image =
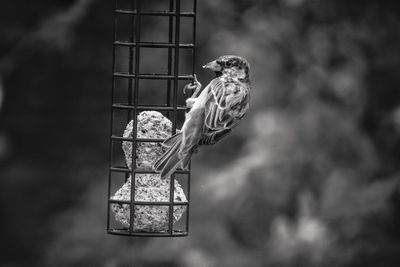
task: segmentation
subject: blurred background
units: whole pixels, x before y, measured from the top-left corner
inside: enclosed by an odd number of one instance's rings
[[[0,212],[0,266],[288,266],[400,266],[400,74],[400,5],[398,1],[358,0],[349,1],[307,0],[198,0],[197,41],[197,74],[204,86],[214,76],[200,68],[203,64],[223,54],[236,54],[246,57],[251,64],[252,95],[251,110],[231,135],[213,147],[204,148],[193,157],[191,194],[190,235],[185,238],[129,238],[106,235],[106,223],[111,75],[113,31],[113,1],[87,0],[61,0],[23,1],[17,0],[0,2]],[[163,27],[155,22],[143,24],[143,30],[154,36],[163,35]],[[155,55],[150,65],[160,63]]]

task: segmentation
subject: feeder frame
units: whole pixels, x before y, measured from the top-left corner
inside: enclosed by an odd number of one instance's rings
[[[115,235],[168,237],[187,236],[189,229],[190,174],[190,170],[178,170],[174,173],[187,174],[187,202],[174,202],[174,192],[175,174],[170,177],[169,202],[135,201],[135,174],[155,174],[154,170],[144,169],[138,169],[136,165],[137,143],[144,142],[160,143],[163,139],[137,138],[137,117],[140,111],[153,111],[166,112],[172,123],[172,134],[176,134],[177,126],[177,113],[186,111],[186,106],[178,104],[179,81],[185,80],[194,82],[195,64],[196,24],[197,0],[183,0],[193,2],[193,11],[181,11],[181,0],[169,0],[169,10],[155,11],[142,10],[142,0],[130,0],[130,8],[120,8],[118,4],[120,0],[115,0],[114,19],[114,38],[113,47],[111,112],[109,173],[108,186],[107,233]],[[153,232],[134,231],[135,205],[148,206],[168,206],[168,231]],[[162,17],[168,17],[168,42],[141,42],[141,20],[143,16]],[[167,73],[140,73],[140,56],[141,48],[168,49]],[[139,93],[140,81],[145,79],[166,81],[167,96],[163,105],[139,105]],[[131,174],[130,201],[111,199],[112,174],[118,172],[125,173],[125,182]],[[113,166],[114,141],[125,141],[132,142],[132,166],[130,170],[127,166]],[[110,226],[111,211],[109,207],[113,204],[126,204],[130,206],[129,228],[114,228]],[[129,110],[127,124],[133,119],[132,139],[113,134],[115,110]],[[117,60],[116,55],[116,47],[129,47],[129,72],[122,72],[116,71]],[[128,79],[128,94],[126,103],[115,103],[114,98],[116,87],[116,78]],[[186,216],[185,230],[173,230],[173,218],[174,206],[186,206],[186,210],[182,216]],[[182,17],[193,19],[192,30],[192,43],[181,43],[180,38]],[[191,53],[191,74],[181,74],[179,68],[179,55],[181,49],[189,49]],[[118,21],[121,16],[130,16],[130,32],[129,41],[119,40],[117,32],[119,26]]]

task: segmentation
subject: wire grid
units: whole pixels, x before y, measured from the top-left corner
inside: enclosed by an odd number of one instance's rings
[[[179,82],[183,80],[193,81],[195,69],[196,13],[197,5],[196,0],[183,0],[190,1],[193,9],[189,11],[181,11],[181,0],[169,0],[169,8],[165,10],[150,11],[142,10],[142,4],[147,0],[128,0],[130,7],[121,8],[118,4],[120,0],[115,0],[115,22],[113,52],[113,66],[112,89],[110,154],[108,193],[107,232],[111,234],[133,236],[187,236],[189,229],[190,172],[190,165],[188,171],[177,170],[176,173],[186,174],[187,180],[187,202],[174,202],[174,192],[175,174],[170,177],[169,202],[135,201],[135,174],[154,174],[154,171],[146,169],[137,169],[136,164],[136,152],[137,144],[141,142],[162,142],[165,140],[157,139],[137,138],[137,115],[142,111],[154,111],[165,112],[172,122],[172,134],[176,134],[177,126],[177,113],[186,111],[186,106],[178,103],[178,98]],[[150,232],[136,231],[134,227],[135,205],[145,205],[150,207],[159,206],[168,206],[168,231]],[[146,16],[159,17],[168,17],[168,42],[147,42],[141,41],[142,18]],[[140,73],[141,62],[140,53],[142,48],[163,49],[168,49],[168,64],[166,73]],[[167,95],[164,104],[144,105],[139,104],[139,89],[141,80],[166,80],[166,87],[159,90],[167,90]],[[125,173],[125,179],[131,175],[131,191],[130,201],[116,200],[111,199],[112,173]],[[130,169],[125,166],[113,166],[114,141],[127,141],[132,142],[132,168]],[[110,226],[110,204],[128,204],[130,208],[129,228],[116,228]],[[132,138],[127,138],[113,134],[114,120],[116,110],[129,110],[127,124],[133,119],[133,131]],[[116,53],[117,47],[127,47],[129,51],[129,68],[128,72],[115,71],[117,62]],[[125,103],[116,103],[114,98],[116,83],[116,78],[128,79],[128,95]],[[180,43],[181,23],[181,17],[193,18],[191,31],[192,37],[192,43]],[[182,74],[179,69],[179,57],[181,49],[189,49],[191,53],[191,74]],[[173,206],[186,206],[186,210],[182,216],[186,217],[184,230],[173,228]],[[118,40],[117,31],[120,26],[118,22],[121,16],[129,16],[130,22],[129,41],[123,40]]]

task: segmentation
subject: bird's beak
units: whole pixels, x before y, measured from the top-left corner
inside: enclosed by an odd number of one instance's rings
[[[203,66],[203,68],[212,70],[216,72],[220,72],[222,69],[220,65],[215,61],[212,61]]]

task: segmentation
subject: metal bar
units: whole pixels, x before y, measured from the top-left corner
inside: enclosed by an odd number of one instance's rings
[[[149,142],[156,143],[160,143],[166,140],[162,139],[148,138],[137,138],[136,141],[139,143]],[[117,136],[113,135],[112,134],[111,139],[115,140],[126,141],[131,142],[135,140],[133,138],[132,138]]]
[[[171,237],[169,236],[180,237],[186,236],[189,234],[186,232],[181,232],[175,231],[171,236],[171,234],[167,232],[163,233],[159,232],[141,232],[135,231],[132,233],[119,231],[119,230],[114,229],[107,232],[110,234],[117,235],[125,235],[123,236],[129,235],[133,235],[139,237],[150,237],[148,236],[155,237]]]
[[[176,0],[175,5],[176,13],[179,15],[175,17],[175,42],[174,67],[174,78],[173,95],[173,99],[172,103],[174,108],[173,114],[172,129],[172,134],[176,134],[177,120],[177,104],[178,98],[179,64],[179,52],[180,32],[180,0]],[[169,231],[172,236],[173,230],[173,204],[170,204],[169,209]],[[173,202],[174,198],[174,190],[175,176],[173,173],[170,178],[170,202]]]
[[[188,204],[186,208],[186,220],[185,229],[188,233],[189,232],[190,204],[190,192],[191,172],[191,160],[189,163],[189,169],[187,177],[187,198]],[[192,41],[195,48],[196,42],[196,29],[197,15],[196,17],[197,11],[197,0],[194,0],[193,5],[193,11],[195,15],[193,19],[193,27],[192,34],[193,32]],[[192,51],[192,74],[194,77],[195,71],[196,51],[194,48]]]
[[[136,155],[137,141],[136,143],[137,135],[137,110],[138,102],[139,84],[140,50],[140,46],[135,46],[135,64],[134,93],[133,126],[133,136],[134,140],[132,144],[132,156],[131,187],[131,202],[133,203],[135,200],[135,179]],[[134,40],[132,38],[132,43],[133,41],[140,43],[140,24],[141,19],[140,14],[141,4],[141,0],[135,0],[135,9],[137,14],[135,17],[135,21]],[[134,229],[134,222],[135,208],[133,204],[131,204],[130,209],[130,232],[132,233]]]
[[[127,230],[123,229],[110,229],[106,232],[109,234],[116,235],[124,236],[128,236],[131,235]]]
[[[148,11],[146,12],[141,12],[140,15],[147,16],[176,16],[187,17],[191,17],[195,16],[195,13],[193,12],[181,12],[181,13],[165,11]],[[133,15],[137,15],[138,13],[134,10],[127,10],[117,9],[116,8],[115,13],[122,14]]]
[[[194,4],[193,9],[195,16],[193,18],[193,24],[192,37],[193,47],[195,47],[196,41],[196,22],[197,4],[197,0],[194,0]],[[195,63],[196,51],[194,48],[192,51],[192,73],[193,77],[195,73]]]
[[[174,107],[153,106],[137,106],[136,109],[140,111],[163,111],[173,111]],[[135,107],[126,104],[117,103],[112,105],[112,107],[116,109],[135,109]],[[185,111],[188,109],[184,106],[177,106],[177,111]]]
[[[131,204],[145,206],[167,206],[171,204],[175,204],[175,206],[187,206],[188,204],[188,202],[172,202],[172,203],[168,201],[169,202],[163,202],[157,201],[159,202],[145,201],[131,201],[125,200],[109,199],[108,203],[109,202],[111,204]]]
[[[133,74],[134,66],[134,52],[133,47],[129,47],[129,56],[128,61],[129,59],[128,68],[128,73],[132,75]],[[132,105],[133,84],[133,83],[132,79],[129,79],[128,84],[128,101],[129,105]],[[131,16],[130,19],[130,36],[129,38],[130,42],[134,42],[134,38],[133,33],[135,25],[135,21],[133,16]],[[128,112],[128,114],[127,123],[128,123],[132,120],[130,112]],[[131,8],[133,8],[133,2],[131,2]]]
[[[173,94],[173,99],[172,103],[174,108],[172,126],[172,134],[176,134],[176,128],[177,114],[176,112],[178,104],[177,105],[178,93],[178,80],[183,76],[179,75],[179,52],[180,30],[180,16],[176,16],[175,21],[175,37],[174,68],[174,75],[172,75],[173,81],[174,79]],[[176,13],[179,14],[180,12],[180,0],[176,0],[175,5]],[[187,75],[187,77],[191,77],[193,80],[193,75]]]
[[[148,48],[174,48],[175,46],[175,44],[168,43],[152,42],[143,42],[139,43],[133,42],[119,41],[115,41],[114,44],[118,46],[129,46],[127,47],[134,46],[132,47],[139,45],[137,46]],[[178,45],[180,46],[178,47],[183,48],[194,49],[194,44],[188,43],[185,44],[183,43]]]
[[[119,172],[131,172],[131,170],[127,168],[123,167],[111,166],[110,169],[110,171]],[[135,169],[135,173],[138,174],[155,174],[157,173],[149,169]],[[186,174],[190,171],[186,170],[178,169],[177,168],[176,173],[181,174]]]
[[[187,200],[188,204],[186,208],[186,225],[185,229],[188,233],[189,231],[189,221],[190,201],[190,191],[191,173],[191,168],[189,164],[189,169],[187,177]]]
[[[127,47],[129,48],[128,65],[128,72],[129,74],[133,74],[134,67],[133,63],[134,59],[134,52],[133,47]],[[127,97],[129,106],[130,105],[132,105],[133,84],[133,83],[132,79],[129,79],[128,82],[128,95]],[[134,42],[134,38],[133,33],[135,25],[134,17],[130,15],[130,27],[129,31],[130,35],[129,38],[130,42]],[[127,122],[126,121],[127,125],[132,119],[131,113],[132,112],[128,111]],[[129,178],[129,173],[125,173],[125,182],[127,182]],[[131,8],[133,9],[134,5],[132,1],[129,3],[131,4]]]
[[[109,164],[108,185],[108,199],[110,198],[111,194],[111,188],[112,172],[111,170],[113,158],[112,156],[114,148],[113,147],[113,142],[111,138],[109,144],[110,149],[109,158]],[[111,134],[112,132],[114,121],[114,111],[112,107],[112,105],[114,102],[115,80],[114,76],[112,76],[111,94],[111,98],[110,119],[110,124]],[[115,72],[116,60],[116,50],[115,46],[113,46],[112,57],[113,58],[112,63],[112,72]],[[108,205],[107,210],[107,230],[111,229],[110,228],[110,205]],[[117,21],[117,17],[114,13],[114,40],[116,40],[117,36],[116,37]],[[117,0],[115,0],[115,8],[117,8]]]
[[[174,19],[171,15],[169,18],[168,26],[169,32],[168,40],[169,44],[174,48],[175,44],[173,44],[173,25]],[[168,72],[167,70],[168,75],[172,75],[172,49],[170,46],[168,49],[168,67],[167,65]],[[171,106],[171,81],[170,78],[167,82],[167,95],[166,100],[167,106]],[[170,0],[169,4],[169,11],[173,13],[174,0]],[[167,112],[167,116],[170,120],[170,112]]]
[[[114,77],[129,78],[134,79],[137,77],[140,79],[174,79],[177,78],[173,75],[163,74],[156,74],[158,73],[150,74],[138,74],[140,73],[135,74],[131,74],[123,72],[115,72],[113,73]],[[193,80],[194,77],[191,75],[186,74],[188,75],[180,75],[177,77],[179,81],[180,80]]]

